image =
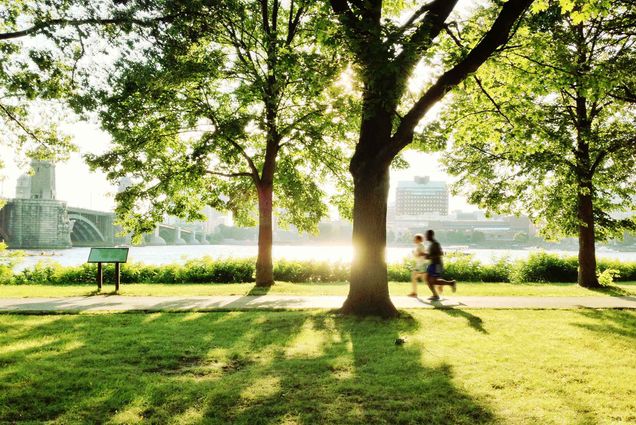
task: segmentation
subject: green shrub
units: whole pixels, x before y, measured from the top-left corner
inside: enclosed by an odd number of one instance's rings
[[[598,280],[601,285],[606,287],[613,286],[614,280],[620,277],[620,271],[613,269],[606,269],[603,271],[598,273]]]
[[[444,263],[444,275],[455,280],[466,281],[478,281],[482,280],[482,267],[483,267],[479,261],[474,260],[472,255],[449,255]]]
[[[577,282],[578,264],[576,257],[564,257],[548,254],[543,251],[538,253],[532,253],[527,260],[521,260],[517,261],[511,271],[510,281],[515,283],[532,282]]]
[[[13,267],[18,264],[21,260],[23,256],[23,251],[9,251],[6,244],[4,242],[0,242],[0,284],[8,284],[13,283],[14,276],[13,275]],[[0,209],[2,205],[0,201]]]
[[[13,282],[13,274],[12,267],[2,264],[4,265],[0,265],[0,284],[9,284]]]
[[[55,284],[56,282],[55,275],[57,270],[63,267],[58,264],[48,261],[41,261],[31,268],[24,269],[14,276],[14,282],[18,284]]]
[[[459,254],[448,255],[445,261],[445,276],[461,281],[504,282],[577,282],[577,258],[565,257],[544,253],[534,253],[526,260],[511,261],[505,257],[492,264],[482,264],[471,255]],[[255,259],[216,259],[205,257],[200,259],[190,260],[182,264],[150,265],[139,263],[122,264],[121,273],[122,283],[164,283],[168,284],[191,283],[241,283],[254,281]],[[64,266],[46,261],[16,273],[12,272],[10,266],[0,263],[0,284],[91,284],[95,282],[97,265],[93,264],[84,264],[77,266]],[[297,282],[342,282],[349,280],[349,264],[342,262],[331,263],[327,262],[279,260],[274,263],[274,277],[276,281]],[[636,281],[636,262],[629,263],[612,260],[599,260],[598,272],[607,278],[611,269],[614,281]],[[407,283],[411,279],[412,259],[407,259],[402,262],[388,265],[388,280]],[[114,265],[104,265],[104,279],[109,282],[114,281]]]
[[[278,281],[283,281],[296,283],[305,282],[339,282],[347,280],[349,276],[349,265],[341,262],[330,263],[325,261],[320,262],[310,261],[299,261],[281,260],[274,263],[274,279]]]
[[[614,276],[614,282],[627,281],[636,281],[636,262],[622,262],[618,260],[602,259],[597,261],[597,268],[600,273],[602,273],[606,270],[611,269],[617,271],[618,275]]]
[[[411,272],[413,268],[413,261],[409,259],[405,259],[402,263],[392,264],[388,264],[388,280],[398,282],[407,282],[411,280]]]
[[[508,258],[502,258],[493,264],[486,264],[479,266],[481,267],[480,280],[483,282],[510,282],[510,276],[513,265]]]

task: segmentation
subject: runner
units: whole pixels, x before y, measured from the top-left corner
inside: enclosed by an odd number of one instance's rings
[[[416,234],[413,240],[415,247],[413,253],[415,265],[412,271],[412,292],[407,296],[413,297],[417,297],[417,282],[420,278],[423,282],[427,281],[426,277],[427,257],[426,247],[424,245],[424,237],[420,234]]]
[[[434,231],[429,229],[426,233],[426,240],[430,242],[427,255],[426,256],[429,260],[429,264],[426,271],[427,284],[433,295],[427,299],[434,301],[440,300],[440,298],[435,286],[443,287],[445,285],[451,286],[453,292],[456,291],[456,280],[445,280],[441,278],[443,271],[443,263],[442,259],[443,253],[441,246],[438,241],[434,237]]]

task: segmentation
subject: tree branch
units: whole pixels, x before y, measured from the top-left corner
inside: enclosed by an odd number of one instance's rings
[[[510,120],[506,114],[502,111],[499,105],[494,99],[486,90],[483,85],[480,79],[475,75],[472,76],[483,93],[489,100],[493,105],[497,111],[507,122],[510,126],[514,126]]]
[[[253,178],[252,174],[247,172],[227,173],[211,171],[212,170],[206,170],[207,174],[219,176],[231,178],[238,177],[248,177]]]
[[[157,22],[164,22],[172,20],[176,15],[172,15],[163,17],[151,19],[121,18],[98,18],[76,19],[53,19],[37,23],[30,27],[20,31],[0,33],[0,40],[13,39],[28,36],[49,28],[71,26],[78,27],[86,25],[114,25],[126,23],[132,23],[141,26],[151,26]]]
[[[427,5],[427,12],[415,31],[409,39],[403,43],[403,50],[397,57],[395,61],[398,66],[409,68],[414,62],[419,61],[420,57],[418,53],[427,49],[444,28],[444,23],[456,5],[457,0],[434,0]]]
[[[427,3],[423,5],[420,8],[414,12],[404,25],[401,26],[398,31],[401,34],[408,30],[408,28],[412,26],[415,21],[423,14],[431,9],[431,7],[432,3]]]
[[[509,33],[517,20],[527,9],[534,0],[509,0],[503,6],[498,16],[488,31],[472,50],[458,63],[452,68],[446,72],[427,90],[402,119],[389,144],[382,149],[381,155],[386,159],[391,159],[402,149],[412,141],[414,129],[431,107],[449,91],[472,73],[476,72],[479,67],[492,55],[497,48],[507,42]]]
[[[226,138],[227,141],[239,151],[240,155],[244,157],[248,164],[252,172],[252,175],[257,182],[261,179],[257,168],[253,160],[246,152],[243,147],[236,142],[230,138]]]
[[[24,125],[13,113],[0,103],[0,110],[2,110],[10,120],[14,122],[21,130],[35,141],[41,145],[46,146],[45,142],[44,142],[35,134]]]
[[[288,47],[292,42],[298,29],[299,24],[303,14],[305,13],[306,9],[304,6],[300,6],[297,11],[295,15],[293,15],[293,0],[292,0],[290,8],[289,17],[287,38],[285,43]]]
[[[268,8],[268,0],[260,0],[262,17],[262,23],[265,34],[269,36],[271,32],[269,23]]]

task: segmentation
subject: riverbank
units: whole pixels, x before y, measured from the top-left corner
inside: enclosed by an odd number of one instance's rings
[[[257,251],[256,245],[191,245],[187,246],[158,246],[130,247],[129,261],[153,265],[177,263],[183,264],[187,261],[208,257],[219,259],[256,257]],[[275,260],[308,260],[332,262],[350,262],[353,252],[351,245],[274,245],[273,250],[273,256]],[[65,250],[45,251],[25,251],[26,255],[16,267],[17,271],[32,267],[40,261],[55,262],[65,266],[77,266],[86,262],[90,248],[74,248]],[[448,253],[456,253],[472,255],[474,259],[486,264],[493,264],[503,258],[514,260],[527,259],[532,253],[543,252],[556,255],[573,256],[578,254],[574,251],[567,251],[559,250],[549,251],[518,249],[482,249],[462,248],[460,249],[447,249]],[[388,263],[399,263],[411,256],[412,247],[406,246],[389,246],[386,250],[386,258]],[[599,259],[614,260],[636,262],[636,252],[599,251],[597,253]]]

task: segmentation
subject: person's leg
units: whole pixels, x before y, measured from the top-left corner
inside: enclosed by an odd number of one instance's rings
[[[456,290],[456,281],[454,280],[445,280],[437,277],[436,284],[437,285],[441,288],[445,285],[451,286],[451,287],[454,293]]]
[[[419,272],[416,271],[414,269],[412,272],[412,292],[408,295],[411,296],[416,297],[417,295],[417,281],[419,273]]]
[[[430,299],[439,299],[439,295],[436,290],[435,286],[437,278],[429,273],[428,275],[427,273],[427,284],[429,288],[433,295]]]

